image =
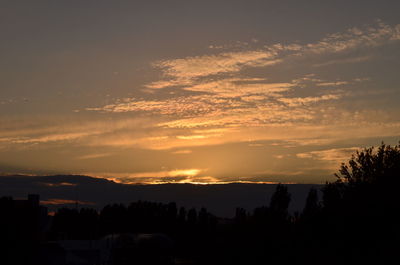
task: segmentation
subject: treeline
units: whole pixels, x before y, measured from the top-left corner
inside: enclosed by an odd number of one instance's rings
[[[202,245],[207,245],[211,239],[215,238],[217,225],[217,217],[208,212],[206,208],[202,208],[198,210],[194,208],[188,209],[181,207],[177,207],[176,203],[172,202],[168,204],[144,201],[132,202],[127,206],[120,204],[107,205],[99,212],[94,209],[88,208],[77,209],[63,208],[58,210],[54,216],[49,236],[50,240],[71,239],[78,239],[82,240],[95,239],[100,239],[106,235],[130,233],[135,234],[146,233],[150,234],[157,233],[165,234],[172,238],[175,243],[176,254],[182,255],[192,258],[198,258]]]
[[[175,202],[168,203],[168,204],[144,201],[132,202],[127,207],[123,204],[117,204],[107,205],[99,212],[94,209],[88,208],[77,209],[65,208],[59,209],[54,216],[50,234],[50,238],[55,239],[98,239],[110,234],[133,233],[164,233],[176,237],[189,231],[198,231],[196,230],[208,231],[216,226],[218,219],[204,208],[197,210],[195,208],[187,209],[183,207],[178,208]]]

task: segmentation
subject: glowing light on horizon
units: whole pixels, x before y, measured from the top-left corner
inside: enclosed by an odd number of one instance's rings
[[[201,172],[201,170],[199,169],[186,169],[184,170],[178,170],[170,171],[168,174],[168,176],[176,177],[177,176],[187,176],[191,177],[195,176]]]

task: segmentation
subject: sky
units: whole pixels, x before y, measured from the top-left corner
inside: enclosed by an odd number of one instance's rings
[[[82,174],[110,179],[122,183],[215,183],[242,182],[323,183],[334,180],[333,173],[360,148],[379,145],[383,141],[388,144],[397,144],[400,139],[400,15],[400,2],[380,0],[326,1],[234,1],[124,1],[84,0],[32,1],[0,1],[0,174]]]

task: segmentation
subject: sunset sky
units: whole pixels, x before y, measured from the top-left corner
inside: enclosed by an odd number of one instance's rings
[[[0,2],[0,174],[81,174],[112,179],[124,183],[153,183],[176,182],[206,183],[239,181],[256,182],[322,183],[333,178],[341,163],[349,158],[356,149],[382,143],[395,144],[400,140],[400,1],[369,0],[301,1],[216,1],[117,1],[87,0],[17,1]]]

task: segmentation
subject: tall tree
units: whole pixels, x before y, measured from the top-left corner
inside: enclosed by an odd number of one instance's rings
[[[318,212],[320,208],[319,202],[318,199],[318,193],[317,189],[313,188],[312,187],[309,191],[308,196],[307,194],[306,203],[303,212],[303,217],[307,218],[315,216]]]
[[[385,145],[383,142],[376,150],[374,147],[366,148],[355,153],[347,163],[342,164],[338,174],[335,174],[339,181],[351,184],[370,183],[375,183],[375,184],[389,181],[399,183],[400,179],[400,144],[395,146]]]
[[[287,187],[281,184],[278,184],[274,193],[271,198],[270,205],[270,209],[274,212],[285,214],[289,213],[288,212],[288,208],[291,198],[291,196],[288,191]]]

